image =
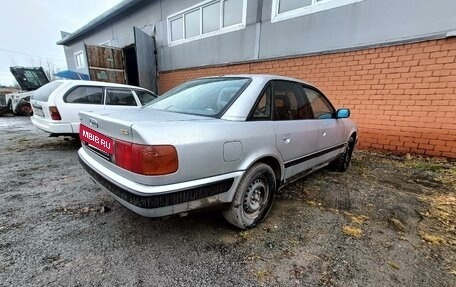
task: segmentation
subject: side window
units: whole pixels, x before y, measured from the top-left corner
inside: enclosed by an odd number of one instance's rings
[[[311,104],[314,116],[317,119],[329,119],[334,117],[335,111],[333,107],[325,97],[316,91],[308,88],[304,87],[304,90]]]
[[[89,104],[102,104],[103,102],[103,88],[101,87],[92,87],[82,86],[76,88],[70,92],[70,93],[65,96],[64,100],[66,103]]]
[[[259,97],[259,100],[255,107],[253,111],[252,118],[252,119],[257,120],[267,120],[271,119],[271,85],[269,84]]]
[[[135,90],[136,95],[137,95],[139,100],[142,105],[144,105],[148,103],[156,98],[157,98],[157,96],[149,92],[141,90]]]
[[[107,89],[106,94],[106,105],[114,105],[133,106],[137,106],[137,104],[131,90],[115,89]]]
[[[275,113],[275,120],[297,120],[314,119],[313,114],[309,103],[300,84],[292,82],[284,81],[273,81],[273,94]]]

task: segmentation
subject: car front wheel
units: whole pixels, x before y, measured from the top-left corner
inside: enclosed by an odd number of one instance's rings
[[[351,159],[355,144],[355,139],[352,135],[348,141],[344,152],[338,156],[334,162],[330,165],[331,169],[336,170],[334,171],[344,172],[348,170],[351,160]]]
[[[274,173],[271,167],[263,163],[257,163],[247,170],[240,182],[230,206],[224,213],[226,220],[240,229],[248,229],[253,227],[260,223],[266,216],[271,208],[274,198],[276,187],[276,182]]]

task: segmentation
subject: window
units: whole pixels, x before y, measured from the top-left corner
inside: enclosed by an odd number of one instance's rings
[[[79,51],[74,54],[76,67],[77,69],[84,68],[85,66],[84,55],[83,51]]]
[[[135,90],[135,92],[141,104],[144,105],[158,97],[156,95],[146,91],[139,90]]]
[[[314,117],[317,119],[328,119],[333,118],[334,114],[335,114],[335,110],[333,107],[325,97],[316,91],[308,88],[304,87],[304,90],[310,102],[313,112]]]
[[[113,89],[107,89],[106,94],[106,105],[113,105],[132,106],[137,106],[137,104],[131,90]]]
[[[68,94],[64,97],[64,101],[67,103],[86,104],[103,104],[103,88],[101,87],[95,87],[81,86],[74,89]]]
[[[182,39],[183,39],[183,17],[180,17],[175,19],[170,22],[171,23],[170,27],[171,31],[171,41],[176,41]]]
[[[200,34],[200,27],[199,23],[200,19],[200,10],[196,10],[191,12],[184,15],[185,21],[185,30],[184,28],[185,33],[185,37],[188,38],[196,36]]]
[[[220,29],[220,2],[216,2],[202,8],[203,14],[202,23],[203,33],[207,33],[215,31]]]
[[[295,120],[312,119],[314,118],[311,107],[307,98],[304,93],[302,88],[300,84],[294,82],[280,81],[273,81],[273,94],[275,113],[275,120]]]
[[[62,85],[62,82],[58,82],[54,81],[47,84],[34,91],[31,97],[32,100],[42,101],[43,102],[47,102],[49,97],[56,89]]]
[[[174,14],[168,17],[168,39],[169,45],[174,45],[212,36],[237,30],[245,28],[247,0],[207,0],[191,7],[187,9]]]
[[[259,98],[259,100],[255,107],[251,116],[252,121],[253,120],[270,120],[271,118],[271,86],[269,83],[268,85],[262,93]]]
[[[226,27],[237,24],[242,22],[242,13],[239,12],[242,11],[243,1],[240,1],[232,0],[230,1],[223,1],[223,20],[224,18],[223,26]]]
[[[317,2],[317,0],[280,0],[279,3],[278,12],[281,13],[287,12],[293,10],[300,8],[309,6],[313,4],[313,2]]]
[[[273,0],[271,19],[272,23],[284,20],[326,10],[350,4],[365,0]]]

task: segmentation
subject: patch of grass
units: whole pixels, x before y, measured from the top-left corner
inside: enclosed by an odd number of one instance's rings
[[[405,236],[406,235],[401,232],[399,232],[399,234],[398,239],[400,240],[409,242],[409,239]]]
[[[391,218],[390,217],[389,222],[392,223],[396,230],[400,231],[401,232],[405,232],[405,226],[399,219],[395,218]]]
[[[243,240],[247,240],[251,238],[252,236],[250,232],[248,231],[241,231],[239,234],[239,235]]]
[[[439,181],[445,184],[452,185],[456,190],[456,168],[453,168],[449,169],[443,170],[437,178]]]
[[[421,237],[427,242],[431,244],[438,245],[443,244],[445,243],[445,239],[437,235],[430,234],[428,233],[420,233]]]
[[[262,283],[266,281],[267,278],[271,276],[271,272],[269,270],[265,269],[259,269],[261,270],[256,270],[253,274],[258,282]]]
[[[424,158],[420,156],[408,154],[404,156],[404,161],[406,166],[411,167],[418,170],[436,172],[446,168],[444,164],[445,162],[446,161],[440,159],[434,158]]]
[[[361,238],[362,236],[362,232],[361,228],[349,226],[344,226],[342,229],[343,233],[349,236],[356,238]]]
[[[300,241],[295,239],[291,239],[290,238],[289,243],[292,247],[295,247],[299,245]]]
[[[455,225],[456,215],[456,196],[451,194],[447,194],[445,195],[437,195],[428,197],[424,200],[430,203],[430,215],[438,220],[445,226],[449,228],[454,229]]]
[[[322,206],[322,203],[317,202],[312,200],[310,200],[306,201],[307,204],[313,206]]]
[[[356,214],[346,211],[342,211],[343,215],[347,216],[352,222],[352,223],[360,225],[364,224],[365,221],[369,219],[369,217],[365,215],[360,214]],[[337,212],[339,211],[337,210],[336,210]]]
[[[400,269],[398,264],[395,263],[390,261],[389,263],[388,261],[388,265],[393,268],[399,270]]]
[[[433,225],[433,229],[439,231],[437,236],[434,231],[432,235],[429,231],[422,232],[421,236],[426,241],[433,244],[445,244],[456,245],[456,197],[455,193],[451,192],[446,194],[423,196],[419,197],[420,200],[428,205],[428,210],[424,213],[420,214],[428,219],[436,221]]]
[[[414,160],[409,163],[409,166],[413,168],[418,170],[425,171],[438,172],[445,168],[442,164],[441,162],[431,161],[418,160]]]

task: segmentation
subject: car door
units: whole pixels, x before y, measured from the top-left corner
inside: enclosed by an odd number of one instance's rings
[[[103,103],[103,87],[97,86],[76,86],[68,91],[63,97],[63,103],[58,106],[59,111],[63,122],[68,122],[72,125],[73,133],[79,133],[79,123],[80,121],[78,113],[82,111],[101,112],[104,110]]]
[[[298,176],[311,170],[312,167],[317,164],[317,159],[311,155],[318,151],[319,143],[318,136],[320,129],[313,119],[313,115],[308,101],[300,84],[295,82],[278,80],[272,82],[272,91],[274,118],[273,122],[276,135],[276,145],[283,158],[285,169],[285,180],[294,176]]]
[[[138,103],[131,89],[123,88],[115,88],[107,87],[105,95],[105,111],[112,112],[120,110],[130,110],[138,108]]]
[[[332,105],[322,93],[313,88],[305,85],[303,88],[312,108],[314,118],[319,128],[320,128],[318,137],[319,141],[319,154],[321,154],[321,161],[324,162],[330,160],[339,153],[344,146],[344,140],[343,136],[344,130],[344,121],[336,118],[336,111]]]

